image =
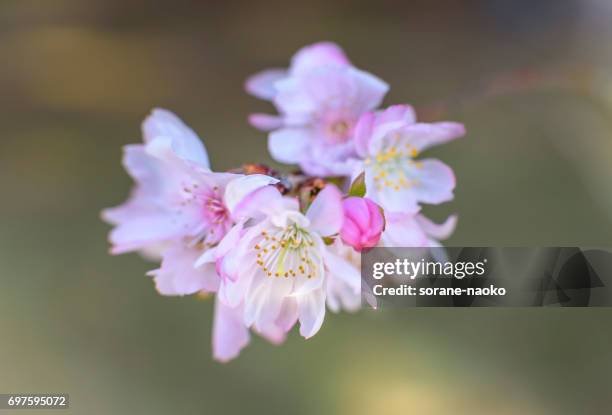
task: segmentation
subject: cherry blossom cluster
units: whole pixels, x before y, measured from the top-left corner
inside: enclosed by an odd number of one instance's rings
[[[248,344],[251,330],[276,344],[282,343],[291,329],[299,323],[299,333],[309,339],[321,329],[327,308],[333,312],[357,310],[361,305],[360,253],[374,246],[436,246],[453,232],[457,217],[451,216],[443,224],[435,224],[420,213],[421,204],[438,204],[452,200],[455,181],[451,168],[436,159],[418,159],[420,152],[464,135],[463,125],[453,122],[419,123],[411,106],[399,105],[378,109],[389,87],[384,81],[353,66],[338,45],[322,42],[301,49],[292,57],[289,69],[270,69],[252,76],[246,81],[246,90],[252,95],[272,102],[278,115],[252,114],[249,119],[253,126],[269,132],[268,149],[276,161],[299,166],[299,170],[284,175],[260,164],[247,164],[226,173],[212,170],[205,146],[195,132],[169,111],[155,108],[143,123],[143,142],[124,147],[123,165],[136,184],[124,204],[103,211],[103,218],[114,226],[109,236],[113,255],[136,251],[161,262],[158,268],[149,272],[160,295],[216,294],[212,341],[213,357],[221,362],[233,359]]]

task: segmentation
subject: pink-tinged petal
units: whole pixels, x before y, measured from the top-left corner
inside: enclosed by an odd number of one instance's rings
[[[241,217],[240,212],[242,210],[249,210],[249,205],[253,205],[253,200],[252,200],[254,192],[271,184],[279,183],[278,179],[262,174],[253,174],[239,177],[229,182],[225,188],[224,197],[224,203],[226,207],[236,219]]]
[[[419,152],[436,145],[439,145],[461,137],[465,135],[465,128],[462,124],[453,122],[441,122],[428,124],[424,123],[411,124],[403,128],[402,133],[402,138]]]
[[[375,109],[381,102],[388,89],[388,85],[378,78],[368,73],[349,66],[337,67],[326,66],[313,69],[302,77],[288,81],[279,82],[279,94],[274,102],[286,113],[311,111],[336,111],[342,109],[356,116],[364,112]]]
[[[433,238],[437,240],[443,240],[448,238],[454,231],[456,227],[458,218],[457,215],[450,215],[443,223],[439,224],[434,223],[428,218],[421,214],[417,214],[416,219],[417,221],[426,234]]]
[[[162,255],[162,262],[159,269],[149,272],[148,275],[153,276],[158,292],[163,295],[187,295],[196,293],[201,291],[212,292],[217,291],[219,284],[219,278],[216,272],[214,264],[207,264],[197,269],[193,266],[201,254],[201,250],[188,247],[180,243],[165,251]]]
[[[378,126],[379,125],[390,123],[400,123],[403,125],[408,124],[412,124],[416,122],[416,114],[412,106],[405,104],[399,104],[397,105],[393,105],[378,113],[376,122]]]
[[[317,111],[319,103],[311,96],[309,89],[309,84],[316,84],[325,78],[323,77],[315,78],[316,73],[303,77],[289,77],[278,81],[275,85],[278,92],[273,101],[275,105],[285,117],[297,117],[304,122],[310,114],[313,114]]]
[[[277,104],[288,113],[294,112],[294,109],[309,108],[312,113],[328,113],[340,109],[349,109],[354,113],[359,113],[368,110],[367,105],[359,99],[360,87],[357,69],[350,67],[332,67],[327,66],[317,68],[296,80],[291,88],[283,88],[282,92],[278,97]],[[293,95],[288,95],[288,92],[293,92]],[[289,96],[293,101],[288,102]],[[298,100],[302,102],[294,102]]]
[[[270,324],[260,329],[256,329],[256,332],[273,344],[278,345],[284,342],[286,338],[287,333],[280,328],[280,327],[275,324]]]
[[[109,241],[112,245],[111,254],[121,254],[142,249],[150,245],[174,238],[181,234],[183,228],[181,223],[173,222],[167,214],[158,214],[135,218],[119,225],[109,234]]]
[[[153,197],[158,195],[161,189],[163,179],[161,171],[163,167],[159,161],[153,158],[146,153],[146,147],[143,145],[126,145],[123,149],[123,156],[122,163],[127,172],[134,180],[138,186],[136,191],[149,197]]]
[[[275,68],[262,71],[248,78],[245,84],[245,90],[250,94],[258,98],[265,100],[272,100],[277,92],[274,84],[287,76],[287,70]]]
[[[204,167],[210,168],[210,165],[207,152],[202,142],[194,131],[179,119],[176,115],[169,111],[156,108],[145,120],[142,126],[145,143],[149,143],[155,139],[160,137],[164,137],[171,140],[171,147],[180,158],[198,163]]]
[[[197,268],[208,263],[216,264],[223,259],[223,257],[238,246],[244,228],[245,220],[242,220],[234,225],[225,235],[214,249],[208,249],[195,261],[194,267]]]
[[[231,308],[224,304],[217,298],[215,302],[215,311],[213,324],[212,347],[214,359],[222,362],[226,362],[233,359],[238,356],[240,352],[249,342],[249,335],[248,328],[245,327],[242,320],[242,311],[238,308]]]
[[[423,247],[428,246],[428,240],[427,236],[416,220],[416,216],[412,214],[390,212],[386,212],[386,221],[387,223],[385,231],[382,236],[382,245],[390,247]]]
[[[350,65],[349,61],[342,49],[337,44],[330,42],[319,42],[302,48],[292,57],[290,71],[292,75],[299,76],[315,68],[326,65]]]
[[[407,175],[409,179],[417,181],[409,190],[419,202],[432,204],[437,204],[449,201],[453,199],[453,191],[456,183],[454,173],[450,167],[438,160],[431,159],[417,161],[415,166],[409,170]]]
[[[249,248],[255,233],[259,231],[257,226],[254,226],[243,235],[240,242],[237,247],[228,251],[225,256],[218,261],[217,265],[218,273],[222,279],[218,296],[225,303],[230,306],[235,307],[242,303],[251,288],[255,275],[258,269],[256,262],[257,259],[255,254],[249,252]]]
[[[308,294],[297,298],[300,327],[300,334],[306,338],[310,338],[318,332],[324,320],[325,314],[325,293],[323,289],[319,289]]]
[[[309,142],[311,141],[312,134],[308,129],[300,128],[284,128],[273,132],[269,135],[268,148],[273,158],[279,162],[289,164],[298,164],[307,150]]]
[[[326,256],[326,261],[329,270],[326,288],[326,303],[328,308],[333,312],[338,312],[342,309],[349,311],[355,311],[361,307],[361,277],[359,267],[340,256],[334,253],[328,252]]]
[[[249,115],[248,120],[250,125],[262,131],[271,131],[280,128],[284,125],[283,118],[279,116],[272,115],[266,114],[255,113]]]
[[[251,274],[244,273],[239,275],[239,277],[234,280],[227,278],[223,279],[220,286],[218,294],[219,299],[229,306],[236,307],[243,302],[250,288],[253,278],[252,272]],[[253,261],[249,266],[256,267],[256,265]],[[226,258],[224,260],[225,263]]]
[[[230,231],[232,240],[222,247],[225,252],[222,260],[219,266],[219,272],[222,277],[234,281],[239,280],[241,276],[253,271],[246,266],[255,264],[255,255],[251,252],[252,242],[255,237],[259,235],[260,229],[258,226],[252,226],[243,234],[241,234],[237,245],[230,248],[229,243],[235,240],[236,235]]]
[[[287,332],[294,326],[298,319],[298,307],[296,299],[291,297],[284,299],[280,314],[275,323],[279,328],[285,332]]]
[[[302,160],[298,163],[305,174],[316,177],[335,176],[343,176],[350,177],[356,168],[363,164],[362,160],[353,158],[339,157],[318,157],[314,154]]]
[[[381,103],[389,88],[388,84],[383,81],[379,78],[367,72],[351,68],[354,72],[355,81],[358,86],[358,96],[357,101],[359,104],[359,108],[360,112],[371,110],[377,108]]]
[[[219,243],[215,251],[216,259],[221,258],[229,253],[233,249],[237,247],[240,241],[240,237],[242,236],[245,222],[243,219],[235,224]]]
[[[274,323],[278,319],[283,303],[284,298],[290,294],[293,283],[292,279],[268,277],[259,272],[255,277],[248,294],[245,299],[245,304],[244,321],[247,326],[253,325],[256,329],[260,331],[267,326]]]
[[[238,204],[231,210],[232,216],[236,221],[245,218],[251,218],[258,219],[268,213],[282,210],[286,206],[287,202],[276,187],[272,186],[264,186],[250,193]]]
[[[350,287],[354,292],[359,293],[361,286],[361,274],[359,268],[345,259],[327,249],[324,258],[326,269],[328,270],[330,277],[340,281]]]
[[[372,136],[374,124],[376,118],[374,113],[370,112],[365,112],[367,113],[362,114],[357,123],[355,127],[354,134],[354,138],[355,148],[358,155],[363,158],[367,157],[369,153],[369,143]]]
[[[329,236],[338,233],[342,227],[343,219],[342,195],[336,186],[330,184],[325,186],[323,190],[319,193],[307,211],[306,216],[310,220],[311,228],[322,236]]]
[[[142,145],[126,145],[124,149],[123,164],[126,170],[137,184],[132,191],[128,201],[119,206],[102,210],[102,219],[113,225],[119,225],[125,222],[142,217],[154,214],[158,214],[160,211],[158,199],[159,199],[163,185],[160,175],[160,162],[145,153],[145,147]]]

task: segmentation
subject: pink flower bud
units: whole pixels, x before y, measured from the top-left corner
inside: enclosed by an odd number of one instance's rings
[[[344,217],[344,221],[340,233],[342,240],[359,252],[365,248],[373,247],[377,244],[384,229],[384,218],[380,210],[379,206],[367,198],[355,197],[349,197],[343,201]]]

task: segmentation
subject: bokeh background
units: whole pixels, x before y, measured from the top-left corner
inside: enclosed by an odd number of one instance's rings
[[[270,66],[284,66],[299,47],[322,39],[342,44],[355,64],[382,77],[392,85],[384,104],[412,102],[424,120],[452,119],[466,123],[468,137],[430,152],[453,166],[459,178],[455,202],[426,211],[436,219],[458,211],[461,224],[448,244],[511,246],[611,245],[612,233],[612,3],[607,0],[356,1],[254,2],[83,0],[1,0],[0,11],[0,392],[69,392],[74,414],[219,414],[328,413],[351,414],[608,414],[612,405],[612,309],[417,309],[330,315],[319,334],[306,342],[293,332],[286,344],[278,348],[256,338],[238,359],[224,366],[212,361],[210,351],[212,304],[209,299],[159,297],[145,272],[155,266],[136,255],[109,257],[106,237],[109,227],[99,220],[100,209],[121,203],[132,184],[120,165],[121,145],[140,140],[139,123],[155,105],[176,111],[205,141],[215,168],[221,170],[256,160],[273,164],[266,152],[265,135],[246,125],[248,112],[272,110],[269,105],[247,96],[241,88],[247,75]]]

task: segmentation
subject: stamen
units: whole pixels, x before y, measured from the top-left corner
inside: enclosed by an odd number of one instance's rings
[[[418,180],[406,178],[408,167],[421,168],[423,163],[411,160],[418,155],[417,149],[408,143],[401,145],[400,141],[401,137],[398,132],[389,138],[392,142],[375,155],[374,162],[370,159],[366,159],[366,165],[372,165],[373,179],[376,189],[380,191],[384,188],[389,188],[395,191],[406,189],[418,184]]]
[[[320,259],[318,251],[312,248],[316,245],[308,231],[294,224],[284,228],[275,230],[270,232],[262,231],[260,240],[252,247],[257,253],[256,264],[270,277],[273,273],[275,277],[283,276],[286,278],[295,277],[299,274],[312,278],[318,275]]]

